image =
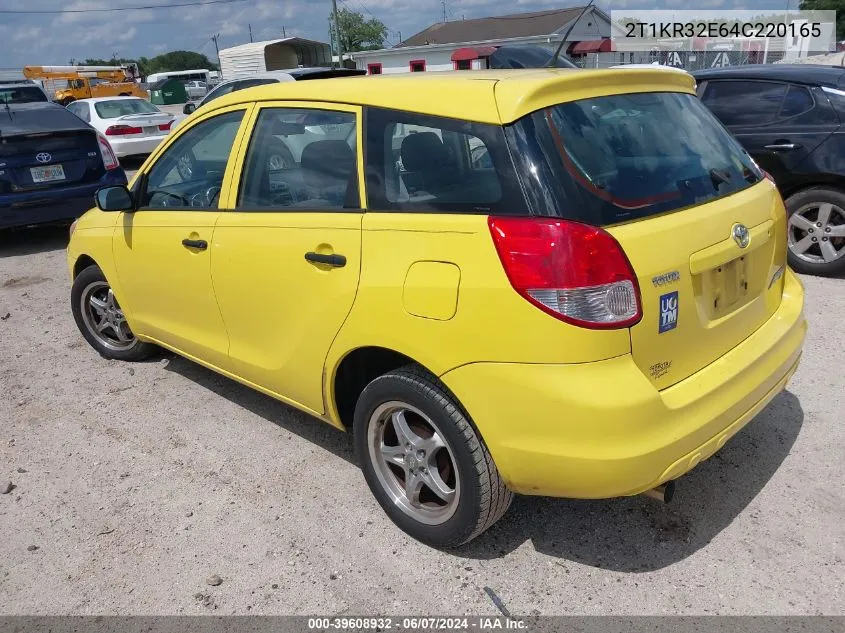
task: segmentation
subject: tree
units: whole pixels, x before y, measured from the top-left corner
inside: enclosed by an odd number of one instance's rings
[[[149,69],[148,74],[159,72],[199,69],[218,70],[217,64],[213,63],[206,55],[190,51],[172,51],[152,58],[148,60]]]
[[[836,36],[837,40],[845,38],[845,0],[801,0],[799,7],[801,11],[822,10],[831,10],[836,11]]]
[[[367,50],[374,50],[384,48],[384,43],[388,30],[384,23],[375,18],[365,20],[363,14],[342,7],[338,12],[339,39],[341,43],[341,48],[344,53]],[[329,19],[332,34],[335,34],[333,15],[330,14]]]
[[[158,72],[199,69],[218,70],[217,64],[213,63],[206,55],[190,51],[172,51],[152,58],[142,57],[135,59],[121,58],[109,60],[90,58],[84,60],[83,65],[98,65],[111,66],[132,63],[136,63],[142,76],[146,77],[151,74]]]

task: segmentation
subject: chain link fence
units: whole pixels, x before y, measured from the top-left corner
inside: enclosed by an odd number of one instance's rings
[[[639,52],[593,53],[570,58],[582,68],[604,68],[625,64],[657,64],[672,66],[690,71],[701,70],[708,68],[755,64],[772,63],[782,60],[785,54],[783,50],[699,50],[695,51],[673,50],[658,50],[660,51]]]

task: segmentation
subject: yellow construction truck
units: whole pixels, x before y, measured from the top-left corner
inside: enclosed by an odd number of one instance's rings
[[[133,96],[148,99],[150,95],[135,80],[138,68],[130,66],[25,66],[22,72],[26,78],[41,81],[48,94],[52,94],[55,101],[65,105],[79,99],[109,96]]]

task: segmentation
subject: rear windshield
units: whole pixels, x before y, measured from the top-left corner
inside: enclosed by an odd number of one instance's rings
[[[4,87],[0,88],[0,104],[30,103],[35,102],[47,102],[48,100],[44,92],[37,87],[29,86],[16,86],[14,87]]]
[[[638,93],[592,98],[559,105],[536,112],[508,127],[507,134],[532,207],[536,213],[603,225],[664,213],[707,202],[745,189],[762,178],[762,174],[744,150],[695,96],[682,93]]]
[[[99,117],[103,119],[107,119],[136,114],[143,114],[158,113],[161,111],[150,103],[142,99],[119,99],[115,100],[96,102],[94,106]]]

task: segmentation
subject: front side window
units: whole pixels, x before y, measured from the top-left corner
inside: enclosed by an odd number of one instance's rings
[[[693,94],[662,92],[606,96],[560,104],[531,114],[508,127],[507,135],[527,192],[537,213],[600,225],[605,225],[682,209],[732,194],[760,181],[762,174],[745,151]]]
[[[461,213],[525,213],[525,202],[513,172],[513,165],[506,147],[503,128],[498,126],[397,111],[369,108],[367,112],[367,158],[368,206],[371,210]]]
[[[204,120],[184,132],[154,163],[147,175],[141,207],[160,209],[165,208],[192,208],[217,209],[224,173],[244,113],[243,109],[226,113]]]
[[[702,99],[709,109],[727,126],[762,125],[772,122],[778,117],[788,86],[782,83],[763,81],[711,81],[708,84]]]
[[[360,207],[356,153],[357,135],[356,114],[349,112],[287,108],[264,108],[258,117],[246,155],[238,200],[238,210],[329,210],[356,209]]]

